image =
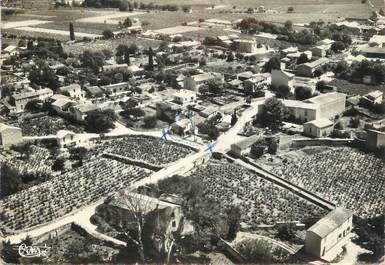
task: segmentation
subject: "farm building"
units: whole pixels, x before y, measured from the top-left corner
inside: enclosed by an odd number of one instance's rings
[[[174,94],[174,101],[180,104],[184,104],[189,103],[196,101],[197,93],[194,91],[183,89],[180,90]]]
[[[374,151],[380,148],[381,148],[385,147],[385,132],[380,131],[376,130],[367,130],[367,136],[366,145],[368,148],[369,149]]]
[[[33,100],[45,100],[49,98],[53,95],[53,91],[52,90],[48,88],[44,88],[39,90],[26,92],[18,94],[14,94],[13,97],[15,100],[15,106],[14,111],[18,113],[23,112],[25,107],[27,103]]]
[[[328,260],[332,259],[343,251],[342,247],[350,240],[349,235],[352,228],[353,213],[347,209],[337,208],[329,213],[306,231],[305,248],[307,253],[316,257]]]
[[[298,66],[296,70],[296,74],[300,76],[310,77],[314,76],[314,74],[316,70],[321,68],[321,67],[329,62],[329,59],[325,58],[321,58],[317,60],[312,62],[302,64]]]
[[[22,136],[22,131],[20,128],[0,123],[0,147],[4,149],[8,149],[13,145],[17,145],[21,143],[23,141]]]
[[[76,139],[76,135],[74,132],[66,130],[61,130],[57,132],[56,137],[58,146],[61,148],[71,147],[76,145],[79,140],[80,143],[80,139]]]
[[[271,83],[273,87],[277,88],[281,86],[285,86],[291,88],[293,87],[293,84],[295,75],[286,71],[281,70],[277,70],[273,69],[272,71],[271,78]]]
[[[311,121],[310,121],[304,124],[303,128],[304,132],[305,135],[313,137],[317,137],[317,138],[329,136],[332,133],[333,129],[333,122],[328,119],[323,118],[315,120]]]
[[[257,134],[258,135],[253,135],[238,142],[231,145],[231,151],[235,156],[240,157],[247,155],[250,153],[251,147],[254,143],[261,139],[261,135]]]
[[[76,98],[78,99],[82,98],[83,94],[81,88],[82,87],[78,84],[70,84],[72,85],[61,87],[60,86],[59,91],[64,95],[66,95],[72,98]]]

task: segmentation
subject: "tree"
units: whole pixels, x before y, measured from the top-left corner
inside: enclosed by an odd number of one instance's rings
[[[265,63],[264,67],[263,67],[265,72],[270,72],[274,69],[279,70],[281,68],[281,64],[280,59],[279,57],[274,57],[270,58],[268,62]]]
[[[191,8],[190,6],[183,6],[182,8],[183,12],[188,13],[190,12]]]
[[[25,39],[20,39],[18,43],[18,47],[25,47],[27,43],[26,43]]]
[[[128,27],[127,28],[132,26],[132,22],[130,18],[131,17],[128,17],[124,20],[123,25],[124,27]]]
[[[223,84],[222,84],[219,82],[215,80],[211,80],[207,83],[208,89],[208,91],[213,94],[216,95],[221,95],[223,92]]]
[[[104,30],[102,34],[105,39],[110,39],[114,37],[114,33],[109,29],[105,29],[107,30]]]
[[[293,28],[293,22],[291,20],[287,20],[284,25],[285,29],[288,29],[286,30],[291,31]]]
[[[325,81],[323,80],[319,81],[316,83],[316,89],[321,92],[325,92],[324,91],[327,87],[327,85]]]
[[[27,49],[30,51],[34,49],[34,44],[33,40],[29,39],[31,40],[28,40],[27,45]]]
[[[155,116],[146,116],[146,118],[145,116],[143,120],[144,124],[144,127],[149,129],[150,128],[154,128],[156,126],[157,122],[157,117]]]
[[[297,100],[304,100],[310,98],[312,96],[312,92],[310,88],[308,87],[296,87],[295,90],[295,96]]]
[[[235,109],[231,117],[231,126],[233,126],[237,123],[238,119],[236,112],[236,111]]]
[[[132,43],[129,47],[129,53],[135,55],[139,50],[138,46],[134,43]]]
[[[148,63],[147,70],[152,71],[154,70],[153,52],[152,48],[150,46],[148,53],[149,53],[148,56]]]
[[[124,62],[128,65],[132,64],[130,62],[130,54],[128,48],[126,51],[125,49],[124,56]]]
[[[288,7],[288,11],[286,12],[290,13],[294,12],[294,8],[292,7]]]
[[[344,43],[341,41],[338,41],[334,42],[331,46],[331,50],[336,53],[340,53],[342,51],[346,48]]]
[[[15,193],[21,190],[23,184],[22,180],[22,176],[17,172],[17,170],[12,167],[7,163],[2,163],[2,165],[0,169],[1,173],[0,177],[1,181],[0,197],[2,197],[10,195]]]
[[[120,0],[119,6],[119,10],[122,11],[127,11],[128,9],[128,3],[126,1],[122,0],[121,2]]]
[[[266,99],[261,113],[257,115],[257,119],[263,126],[267,126],[273,130],[277,130],[280,126],[283,120],[287,119],[287,113],[283,104],[281,101],[274,97],[273,97]]]
[[[71,41],[74,41],[75,40],[75,36],[73,23],[69,23],[70,38]]]
[[[43,102],[42,101],[38,99],[36,99],[29,101],[25,106],[25,110],[26,110],[33,113],[40,112],[42,110],[42,106]]]
[[[114,123],[116,120],[116,114],[111,110],[107,110],[101,111],[97,110],[90,113],[89,113],[85,119],[86,125],[86,129],[88,132],[95,133],[104,133],[111,129],[115,127]]]
[[[360,119],[357,115],[356,117],[352,117],[349,122],[349,127],[354,128],[358,128],[360,124]]]
[[[227,58],[227,62],[233,62],[235,58],[233,52],[229,52]]]
[[[15,249],[12,245],[9,240],[7,241],[3,241],[2,244],[1,253],[1,257],[4,262],[14,264],[18,264],[19,262],[20,255],[18,253],[17,249]]]
[[[308,56],[304,53],[303,53],[298,57],[297,61],[297,65],[309,62]]]
[[[288,241],[295,239],[296,236],[295,235],[294,225],[292,224],[282,224],[277,226],[279,227],[277,229],[278,231],[277,235],[281,240]]]
[[[276,91],[276,96],[279,98],[288,98],[288,96],[289,96],[291,92],[290,93],[290,89],[289,87],[284,85],[280,85],[277,89],[276,87],[275,93]]]
[[[57,158],[52,166],[52,170],[56,171],[60,171],[63,170],[65,164],[65,160],[62,158],[58,158],[58,160]]]

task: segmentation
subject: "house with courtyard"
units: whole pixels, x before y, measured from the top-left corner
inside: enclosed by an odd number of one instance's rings
[[[24,92],[17,94],[15,94],[12,96],[15,102],[13,111],[17,113],[23,112],[28,102],[35,100],[40,100],[44,101],[54,95],[52,90],[48,88],[44,88],[44,89],[35,90]]]

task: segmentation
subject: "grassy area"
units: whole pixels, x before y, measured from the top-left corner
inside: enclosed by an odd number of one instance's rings
[[[383,92],[385,92],[385,85],[368,85],[356,83],[352,83],[346,80],[340,79],[334,79],[329,85],[336,86],[338,91],[350,95],[363,95],[368,93],[374,90],[379,90]]]

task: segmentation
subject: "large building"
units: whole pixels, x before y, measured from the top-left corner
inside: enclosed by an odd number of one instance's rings
[[[184,89],[195,91],[198,91],[199,87],[204,84],[212,80],[223,82],[224,78],[222,74],[216,73],[203,73],[201,74],[194,75],[192,76],[188,76],[184,78]]]
[[[349,240],[349,235],[353,227],[352,219],[353,221],[353,214],[351,211],[341,208],[337,208],[329,213],[306,231],[305,248],[306,252],[313,256],[327,260],[332,260],[341,252],[343,247]]]
[[[22,132],[20,128],[0,123],[0,148],[7,149],[9,149],[11,146],[20,144],[23,141],[22,136]]]
[[[306,122],[323,118],[327,119],[332,120],[338,115],[342,114],[345,110],[346,100],[346,95],[342,93],[334,92],[326,93],[303,101],[293,100],[282,100],[282,102],[292,116],[299,121]]]
[[[27,103],[33,100],[45,100],[54,95],[52,90],[48,88],[43,88],[45,89],[35,90],[37,91],[26,92],[18,94],[14,94],[13,97],[15,101],[15,107],[14,111],[18,113],[23,112]]]

